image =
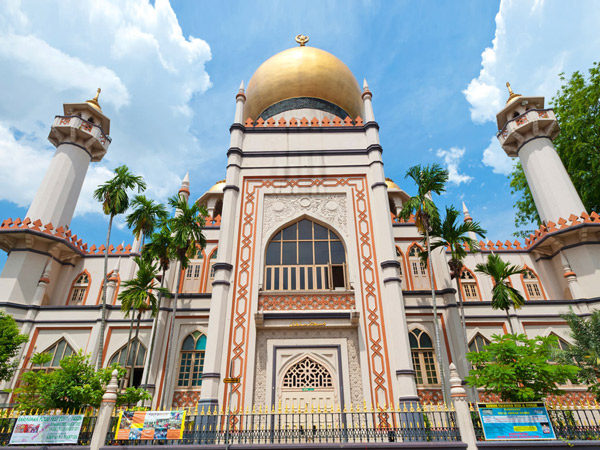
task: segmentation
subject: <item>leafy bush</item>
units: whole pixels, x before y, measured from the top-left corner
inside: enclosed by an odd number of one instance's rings
[[[545,337],[538,336],[529,340],[525,334],[508,334],[506,335],[492,335],[493,341],[484,347],[482,352],[471,352],[467,354],[467,358],[474,366],[466,380],[470,386],[482,387],[489,393],[499,395],[503,401],[514,402],[539,401],[550,395],[560,395],[565,393],[556,386],[576,379],[578,368],[569,364],[560,365],[550,362],[558,347],[558,338],[552,335]]]
[[[64,411],[76,411],[88,407],[99,407],[105,390],[114,370],[118,369],[118,379],[124,378],[126,370],[117,364],[96,371],[90,360],[90,356],[80,351],[60,360],[60,368],[49,373],[39,370],[31,370],[23,374],[20,387],[16,391],[19,408],[23,410],[48,409],[60,409]],[[117,405],[133,405],[142,400],[149,400],[152,396],[142,388],[129,388],[118,394]],[[32,364],[40,366],[49,361],[49,354],[34,354]]]

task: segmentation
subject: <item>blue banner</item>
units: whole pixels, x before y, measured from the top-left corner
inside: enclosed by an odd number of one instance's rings
[[[556,437],[545,406],[543,402],[529,402],[525,403],[501,403],[489,404],[479,403],[478,408],[482,426],[484,432],[485,440],[554,440]]]

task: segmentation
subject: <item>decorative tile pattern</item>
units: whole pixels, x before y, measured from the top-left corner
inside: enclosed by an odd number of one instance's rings
[[[173,395],[172,407],[178,408],[183,407],[195,407],[200,399],[201,391],[175,391]]]
[[[350,310],[355,309],[355,297],[353,293],[342,294],[325,294],[276,295],[268,295],[260,294],[258,302],[258,311],[302,310]]]

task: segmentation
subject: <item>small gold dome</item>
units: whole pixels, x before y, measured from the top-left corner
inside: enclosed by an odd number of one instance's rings
[[[388,189],[396,189],[401,190],[399,186],[390,178],[386,178],[385,181],[387,185]]]
[[[98,98],[101,91],[101,88],[99,88],[98,87],[97,92],[94,98],[89,100],[86,100],[87,105],[88,104],[100,112],[102,112],[102,110],[98,101]]]
[[[300,46],[285,50],[271,57],[258,68],[250,80],[245,94],[247,98],[244,109],[244,118],[257,119],[266,108],[284,100],[303,97],[317,98],[331,103],[341,108],[353,118],[363,115],[362,93],[356,79],[348,67],[339,59],[326,51],[306,46]]]
[[[212,186],[209,190],[208,192],[222,192],[226,182],[225,178],[224,180],[219,181]]]

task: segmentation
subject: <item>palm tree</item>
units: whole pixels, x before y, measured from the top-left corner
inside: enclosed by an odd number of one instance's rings
[[[169,334],[165,373],[168,373],[173,342],[172,342],[175,325],[175,319],[177,307],[178,296],[181,285],[181,279],[180,272],[186,269],[189,263],[189,259],[195,255],[198,249],[204,248],[206,244],[206,239],[202,231],[207,213],[206,208],[195,203],[189,205],[186,198],[181,195],[170,197],[169,203],[176,211],[174,217],[169,220],[169,224],[171,232],[171,244],[178,266],[175,272],[177,279],[177,285],[173,301],[171,323]],[[166,393],[164,389],[161,406],[164,404]]]
[[[432,296],[436,349],[444,399],[446,400],[448,394],[441,355],[441,347],[436,300],[431,260],[430,235],[432,224],[439,221],[439,212],[431,197],[432,193],[440,194],[445,191],[445,185],[448,179],[448,171],[437,164],[423,167],[419,165],[410,167],[404,178],[411,178],[417,186],[417,194],[409,199],[403,206],[399,217],[407,221],[413,212],[415,216],[415,224],[420,233],[424,236],[427,249],[427,260]]]
[[[149,243],[144,246],[144,251],[141,256],[153,260],[157,260],[160,268],[162,272],[160,286],[162,289],[164,287],[165,277],[166,271],[169,269],[173,253],[171,249],[171,232],[168,226],[168,221],[162,223],[160,231],[153,234]],[[158,324],[158,313],[154,318],[152,330],[151,345],[150,345],[148,361],[152,361]],[[146,368],[143,385],[147,385],[149,374],[149,366]],[[162,296],[162,290],[159,293],[157,310],[160,311],[163,294]],[[168,288],[164,291],[168,292]]]
[[[123,213],[129,208],[129,201],[128,190],[136,189],[140,192],[146,190],[146,184],[141,176],[132,175],[127,166],[124,165],[116,168],[114,177],[98,187],[95,191],[93,195],[95,199],[102,203],[103,211],[109,218],[109,222],[105,250],[105,254],[102,293],[102,310],[97,369],[101,368],[104,350],[104,337],[106,322],[106,293],[108,261],[108,253],[110,242],[110,238],[113,220],[115,216]]]
[[[503,260],[497,255],[493,254],[489,254],[486,263],[480,263],[476,265],[476,272],[490,276],[493,280],[494,286],[492,290],[492,308],[504,310],[506,313],[509,326],[512,334],[514,334],[513,326],[510,320],[509,311],[511,305],[516,309],[524,305],[525,300],[522,294],[515,288],[509,284],[509,276],[526,273],[526,269],[521,266],[513,265]]]
[[[157,203],[143,195],[136,195],[133,199],[131,203],[132,212],[126,216],[126,221],[127,225],[133,232],[134,236],[138,239],[142,236],[142,248],[146,238],[150,237],[157,227],[168,218],[168,213],[166,208],[162,203]]]
[[[127,348],[125,364],[127,369],[130,362],[130,357],[131,343],[136,342],[135,353],[133,359],[133,363],[129,369],[128,376],[130,383],[132,379],[133,368],[137,359],[139,348],[139,342],[138,342],[140,323],[143,312],[150,309],[154,318],[158,310],[158,302],[155,293],[164,293],[166,289],[156,286],[156,279],[158,270],[157,266],[146,258],[136,257],[133,259],[138,267],[135,277],[122,283],[124,288],[120,293],[118,297],[121,302],[122,308],[125,312],[125,317],[127,317],[130,311],[137,310],[137,320],[135,336],[132,342],[131,337],[131,327]]]
[[[458,210],[452,206],[446,208],[446,214],[443,222],[434,224],[431,233],[432,242],[431,247],[432,251],[438,248],[450,248],[451,257],[448,263],[452,279],[456,279],[465,349],[465,355],[468,349],[467,335],[463,300],[461,289],[460,275],[463,267],[463,261],[467,254],[466,246],[472,253],[479,251],[479,245],[478,241],[470,236],[470,234],[476,234],[483,238],[486,232],[478,222],[466,221],[456,223],[460,215]]]

